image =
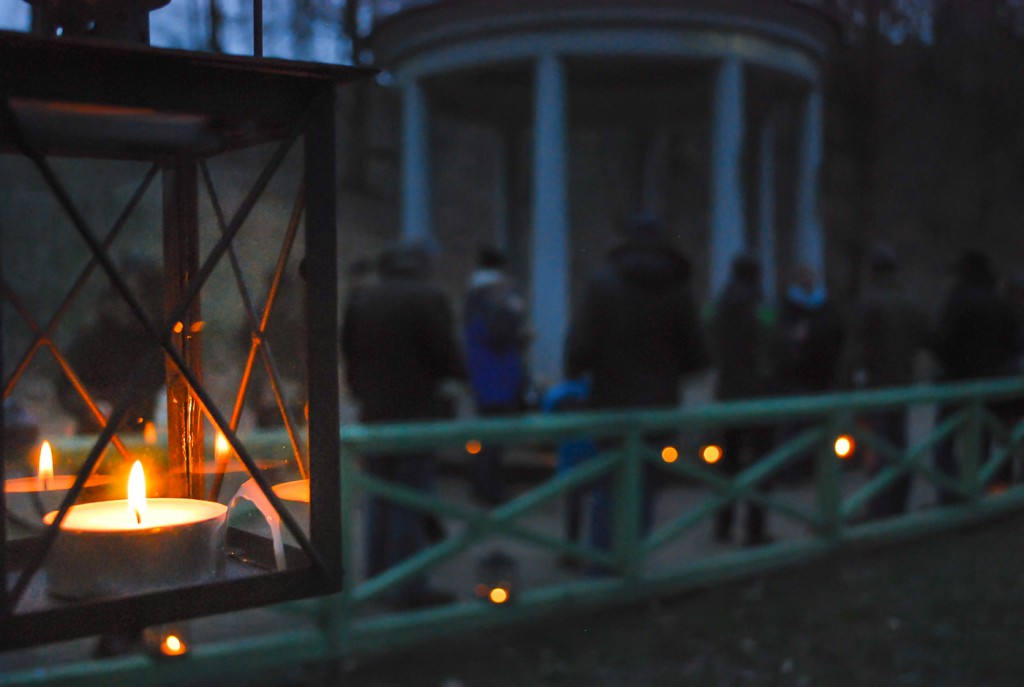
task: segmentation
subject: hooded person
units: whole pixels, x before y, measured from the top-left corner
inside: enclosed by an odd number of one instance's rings
[[[671,243],[655,220],[643,217],[632,224],[621,241],[608,254],[605,266],[591,278],[571,324],[566,345],[565,375],[569,378],[591,378],[590,407],[597,409],[673,407],[680,405],[682,377],[707,367],[710,358],[689,285],[690,262]],[[595,488],[592,501],[591,534],[594,547],[610,549],[611,498],[609,485],[604,481]],[[644,481],[643,530],[649,529],[653,514],[654,476],[648,473]],[[659,442],[666,437],[647,437],[648,441]]]
[[[569,379],[588,375],[592,377],[591,406],[596,408],[670,407],[680,403],[680,381],[683,376],[706,367],[709,362],[708,352],[689,285],[690,263],[665,236],[659,224],[651,218],[643,218],[633,223],[621,241],[609,252],[605,266],[590,279],[582,303],[571,324],[566,347],[566,374]]]

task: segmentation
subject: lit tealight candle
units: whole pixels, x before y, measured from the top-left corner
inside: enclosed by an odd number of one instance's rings
[[[39,516],[48,511],[57,508],[75,481],[76,475],[54,475],[53,449],[49,441],[44,441],[40,447],[37,463],[37,472],[35,476],[14,478],[5,481],[4,490],[7,495],[7,513],[29,530],[34,530],[39,522]],[[102,495],[102,488],[108,486],[111,480],[109,476],[94,475],[86,481],[79,501],[94,500]]]
[[[5,481],[5,493],[44,492],[61,492],[71,488],[75,480],[76,475],[55,475],[54,472],[52,448],[49,441],[44,441],[40,447],[36,476],[32,477],[13,478]],[[110,477],[99,475],[93,475],[86,483],[86,488],[103,485],[110,482]],[[62,493],[58,496],[62,499]]]
[[[50,590],[53,595],[68,598],[86,598],[137,593],[167,588],[196,585],[217,578],[223,568],[227,507],[219,503],[183,498],[147,498],[142,462],[135,461],[129,477],[127,498],[76,505],[69,510],[61,524],[61,531],[47,560]],[[43,518],[48,526],[54,522],[56,514],[54,510]]]

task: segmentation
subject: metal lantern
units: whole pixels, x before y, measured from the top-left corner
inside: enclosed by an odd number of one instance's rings
[[[95,634],[136,633],[151,625],[336,591],[341,577],[334,106],[335,88],[368,72],[347,67],[157,49],[63,36],[59,39],[0,31],[0,154],[47,193],[20,200],[17,230],[7,216],[0,227],[0,336],[3,378],[0,546],[0,647],[7,648]],[[26,387],[41,379],[62,390],[64,403],[82,410],[77,433],[49,435]],[[126,203],[118,216],[99,219],[92,196],[98,188]],[[275,422],[252,421],[256,379]],[[5,170],[0,187],[10,200],[15,178]],[[285,357],[270,344],[303,342]],[[274,331],[275,312],[291,317],[283,331]],[[149,272],[139,269],[138,253],[148,257]],[[293,302],[283,302],[290,283],[296,288]]]

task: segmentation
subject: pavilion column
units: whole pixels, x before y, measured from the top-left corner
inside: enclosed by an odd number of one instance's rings
[[[554,382],[561,377],[562,357],[568,318],[570,265],[568,251],[569,216],[567,175],[568,129],[565,66],[554,53],[539,57],[535,67],[533,171],[533,222],[531,261],[531,312],[535,335],[532,364],[534,375],[543,382]]]
[[[514,173],[512,168],[515,154],[513,133],[501,132],[497,147],[495,170],[495,179],[493,188],[494,198],[494,222],[492,243],[508,254],[511,247],[512,206],[511,201],[513,193],[512,185],[514,177]]]
[[[760,133],[759,152],[758,245],[758,255],[761,265],[763,295],[768,302],[776,299],[777,279],[776,248],[776,121],[770,114],[763,122]]]
[[[402,135],[401,158],[402,197],[401,216],[401,237],[404,242],[434,243],[432,193],[430,170],[429,121],[427,100],[422,85],[414,78],[402,88]]]
[[[710,230],[710,285],[712,294],[717,294],[729,279],[731,262],[736,254],[745,248],[744,206],[741,167],[745,124],[744,117],[744,81],[743,66],[739,58],[727,58],[718,68],[714,88],[713,113]]]
[[[823,96],[819,85],[814,85],[807,95],[804,104],[803,127],[799,153],[799,158],[794,257],[796,263],[810,265],[823,280],[825,269],[824,237],[820,211],[820,179],[824,145],[823,126]]]

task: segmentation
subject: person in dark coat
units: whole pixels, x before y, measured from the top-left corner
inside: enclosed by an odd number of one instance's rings
[[[814,269],[810,265],[796,265],[793,280],[785,292],[779,310],[775,375],[773,390],[782,395],[795,395],[823,393],[835,390],[838,385],[844,339],[844,329],[841,315]],[[796,458],[779,476],[788,481],[799,481],[808,478],[813,470],[813,456],[809,453]],[[779,435],[781,442],[789,441],[805,429],[805,424],[798,423],[780,428]]]
[[[956,279],[944,301],[932,337],[931,348],[942,369],[942,381],[950,381],[996,377],[1018,373],[1018,361],[1024,346],[1012,305],[997,292],[998,280],[987,255],[976,251],[966,251],[955,264]],[[951,440],[940,445],[935,452],[935,466],[946,475],[957,479],[960,471]],[[962,499],[951,490],[939,489],[939,505],[952,504]],[[939,424],[956,409],[945,405],[939,412]],[[982,458],[987,454],[990,437],[985,436]],[[989,408],[999,416],[1002,407],[997,403]]]
[[[733,260],[730,279],[714,303],[709,322],[709,330],[715,366],[718,372],[717,399],[725,401],[760,397],[769,393],[772,363],[774,313],[763,303],[760,282],[761,276],[760,263],[749,253],[741,253]],[[722,458],[714,465],[728,475],[735,475],[768,452],[772,445],[774,428],[761,426],[730,427],[724,432]],[[747,502],[743,544],[748,547],[770,542],[772,538],[765,532],[765,508],[754,502]],[[729,541],[737,505],[732,503],[721,508],[716,514],[713,534],[716,541]],[[767,480],[762,480],[759,487],[763,490],[771,487]]]
[[[864,389],[905,386],[914,382],[915,356],[927,347],[928,329],[927,317],[920,303],[901,287],[896,255],[888,245],[880,244],[873,247],[869,259],[868,284],[860,298],[855,302],[851,311],[845,358],[853,388]],[[865,419],[868,427],[897,450],[905,450],[907,442],[908,407],[875,412]],[[871,519],[906,513],[912,482],[912,474],[903,475],[868,503],[866,516]],[[869,455],[867,468],[868,476],[873,476],[893,462],[884,452]]]
[[[525,353],[529,339],[525,322],[525,303],[513,288],[512,281],[505,271],[505,255],[491,246],[480,250],[477,268],[470,277],[465,300],[463,331],[470,382],[477,414],[486,417],[518,414],[523,410],[527,381]],[[505,485],[502,462],[504,450],[500,445],[484,445],[469,465],[473,496],[481,503],[492,506],[505,500]]]
[[[429,255],[419,246],[400,246],[385,252],[378,263],[379,283],[362,286],[358,297],[349,301],[343,320],[342,349],[348,386],[360,405],[360,420],[366,423],[420,421],[450,417],[450,403],[443,397],[441,387],[446,380],[465,378],[464,364],[455,334],[452,307],[443,291],[429,281]],[[372,576],[380,573],[423,549],[428,541],[427,521],[417,513],[375,496],[367,504],[367,573]],[[368,456],[367,470],[373,476],[426,492],[434,490],[435,456],[430,452]],[[403,588],[394,602],[400,607],[415,607],[448,600],[443,594],[430,590],[422,577]]]
[[[678,406],[681,399],[680,385],[683,376],[705,368],[709,362],[708,352],[689,286],[689,263],[663,234],[657,222],[645,218],[634,223],[622,241],[609,252],[606,266],[590,280],[582,303],[571,324],[566,346],[566,377],[573,379],[588,375],[591,379],[590,406],[595,409],[666,407]],[[595,489],[592,510],[592,537],[594,546],[610,549],[610,501],[608,485],[604,482]],[[643,526],[646,531],[653,513],[653,478],[648,474],[645,480]],[[665,437],[648,437],[652,441],[661,441]]]
[[[814,270],[809,265],[800,265],[796,268],[793,282],[786,290],[779,312],[780,353],[777,372],[777,382],[780,392],[794,394],[819,393],[833,390],[837,386],[844,335],[841,315]]]

